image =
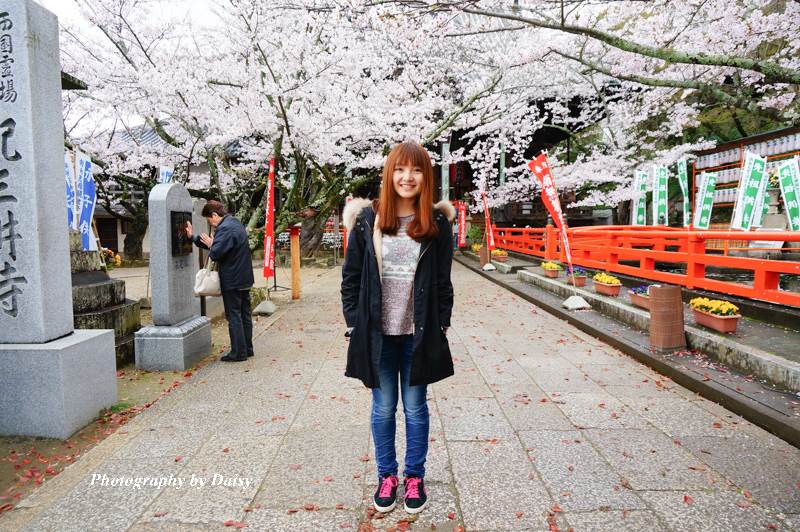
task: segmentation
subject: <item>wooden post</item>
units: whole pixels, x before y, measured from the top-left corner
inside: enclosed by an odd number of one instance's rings
[[[290,228],[291,267],[292,300],[300,299],[300,226],[294,226]]]

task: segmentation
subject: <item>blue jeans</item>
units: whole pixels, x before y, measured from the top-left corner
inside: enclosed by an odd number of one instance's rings
[[[390,336],[384,334],[379,373],[380,388],[372,389],[373,396],[371,426],[376,452],[376,459],[379,478],[387,474],[397,475],[398,469],[395,446],[396,424],[395,414],[398,401],[398,375],[402,396],[406,427],[406,448],[404,474],[408,476],[424,477],[429,435],[429,413],[426,395],[427,385],[409,386],[413,351],[413,335]]]

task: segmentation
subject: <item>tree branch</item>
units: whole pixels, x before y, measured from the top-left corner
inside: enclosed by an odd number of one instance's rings
[[[721,102],[733,104],[739,100],[720,89],[711,85],[691,80],[676,80],[615,73],[604,67],[583,58],[577,57],[555,50],[550,50],[555,54],[579,63],[595,71],[610,77],[626,81],[630,81],[643,85],[658,87],[680,88],[697,90],[703,93],[712,95]]]
[[[586,36],[627,52],[663,60],[672,63],[703,65],[734,68],[752,71],[762,74],[768,83],[784,83],[800,85],[800,73],[797,69],[787,68],[773,62],[757,60],[739,56],[709,54],[705,52],[686,52],[665,48],[659,48],[635,42],[597,29],[580,26],[560,24],[509,14],[492,12],[479,9],[463,8],[462,12],[489,17],[520,22],[536,27],[554,30],[572,34]]]

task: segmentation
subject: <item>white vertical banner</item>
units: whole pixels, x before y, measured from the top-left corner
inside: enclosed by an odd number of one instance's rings
[[[506,181],[506,157],[505,144],[501,142],[500,144],[499,165],[499,180],[500,186],[504,186]]]
[[[691,218],[690,208],[691,209],[689,197],[690,193],[688,183],[688,172],[686,159],[680,159],[677,164],[678,178],[680,187],[682,192],[683,200],[682,206],[683,208],[683,226],[687,228],[690,224]]]
[[[767,206],[766,203],[767,190],[769,182],[769,176],[765,169],[765,171],[760,181],[760,187],[758,188],[752,218],[751,227],[756,228],[762,227],[764,214]]]
[[[653,166],[653,195],[652,199],[653,215],[653,225],[668,225],[668,170],[666,166]]]
[[[800,164],[798,164],[798,159],[796,156],[790,160],[782,161],[778,169],[779,183],[785,211],[790,231],[800,231]]]
[[[449,142],[443,142],[441,149],[441,200],[449,200],[449,189],[450,167],[449,158],[450,160],[450,146]]]
[[[740,181],[730,229],[749,230],[752,226],[756,205],[760,191],[762,190],[762,181],[766,181],[766,164],[767,160],[754,152],[746,152],[745,162]]]
[[[633,202],[633,206],[631,210],[632,220],[632,225],[637,225],[642,226],[647,225],[646,214],[646,206],[648,182],[648,175],[646,171],[635,171],[634,186],[635,196]]]
[[[716,174],[704,173],[700,177],[700,183],[695,204],[695,208],[693,225],[695,229],[701,229],[705,230],[709,228],[713,207],[714,193],[716,185]]]

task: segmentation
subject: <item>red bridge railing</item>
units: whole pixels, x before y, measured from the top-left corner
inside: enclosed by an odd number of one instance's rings
[[[594,226],[567,229],[574,264],[586,267],[662,282],[792,306],[800,307],[800,292],[780,289],[780,275],[800,275],[800,260],[773,260],[728,255],[719,253],[719,249],[709,247],[709,241],[744,241],[751,245],[752,241],[771,241],[800,242],[800,233],[784,231],[761,231],[757,232],[688,230],[679,228],[636,226]],[[494,228],[497,248],[551,260],[566,261],[557,230],[550,225],[545,228]],[[706,276],[706,267],[718,267],[739,270],[753,276],[752,284],[710,278]],[[656,270],[656,262],[673,264],[686,272],[682,273]],[[781,252],[780,248],[749,248],[750,249],[769,249],[773,252]]]

